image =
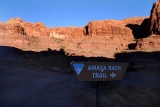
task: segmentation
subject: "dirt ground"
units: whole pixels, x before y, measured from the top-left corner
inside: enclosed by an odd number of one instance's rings
[[[70,62],[69,58],[64,55],[57,52],[41,52],[43,53],[23,52],[18,50],[14,48],[4,47],[0,47],[0,107],[96,107],[96,83],[92,82],[82,82],[78,81],[72,72],[69,64]],[[149,65],[155,68],[148,68],[147,65],[137,64],[137,59],[135,65],[133,61],[131,68],[134,69],[132,72],[127,72],[124,77],[122,81],[118,81],[104,82],[102,84],[102,107],[120,107],[124,106],[128,107],[151,107],[160,105],[160,96],[159,98],[160,92],[160,64],[158,59],[156,62],[147,62],[142,64],[151,64]]]

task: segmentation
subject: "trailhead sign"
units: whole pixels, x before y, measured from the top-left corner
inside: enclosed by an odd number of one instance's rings
[[[70,63],[72,64],[71,65],[74,72],[79,81],[105,81],[120,80],[122,79],[127,69],[128,65],[128,63],[126,62],[86,62],[74,61]]]

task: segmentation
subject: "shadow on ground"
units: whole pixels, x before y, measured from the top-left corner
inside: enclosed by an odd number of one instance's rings
[[[73,56],[66,56],[63,50],[59,51],[52,51],[49,49],[48,51],[40,52],[23,51],[15,48],[1,46],[0,49],[0,107],[15,107],[19,106],[24,107],[62,107],[95,107],[96,91],[96,82],[79,82],[75,77],[72,72],[70,65],[70,61],[87,61],[112,62],[116,61],[123,62],[129,62],[129,67],[122,81],[117,81],[103,82],[102,103],[103,107],[109,106],[113,107],[118,106],[129,106],[133,107],[138,106],[155,106],[160,105],[160,90],[160,52],[149,52],[151,53],[144,52],[122,53],[118,53],[115,55],[115,59],[106,58],[102,57],[95,57]]]

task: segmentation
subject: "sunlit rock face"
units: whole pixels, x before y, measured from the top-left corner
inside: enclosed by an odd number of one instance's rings
[[[155,2],[153,5],[151,12],[150,21],[151,19],[150,24],[151,22],[150,27],[150,34],[153,34],[160,35],[160,0],[159,2]]]
[[[148,19],[149,21],[149,33],[150,32],[147,38],[142,38],[137,40],[137,44],[136,48],[137,50],[146,51],[160,51],[160,2],[155,2],[153,5],[151,12],[150,18]],[[148,26],[144,26],[144,27],[148,27]]]
[[[160,49],[160,2],[154,2],[150,17],[137,17],[129,18],[121,20],[97,20],[89,22],[83,27],[62,27],[50,28],[46,26],[41,22],[35,23],[26,22],[19,18],[13,18],[6,22],[7,23],[0,22],[0,46],[10,46],[18,48],[23,50],[30,51],[42,51],[50,49],[53,50],[63,50],[69,55],[87,56],[89,57],[93,56],[96,57],[100,56],[107,57],[114,57],[116,53],[120,53],[128,51],[137,51],[135,50],[142,51],[159,51]]]

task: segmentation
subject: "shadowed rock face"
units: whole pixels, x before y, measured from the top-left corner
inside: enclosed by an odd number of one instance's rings
[[[151,14],[150,19],[151,21],[150,24],[151,22],[150,27],[150,34],[153,34],[160,35],[160,0],[159,2],[155,2],[153,5],[151,12]]]

